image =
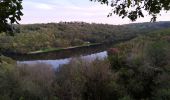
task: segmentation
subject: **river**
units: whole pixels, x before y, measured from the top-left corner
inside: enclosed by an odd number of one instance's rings
[[[16,53],[10,54],[4,54],[4,55],[12,58],[17,61],[17,64],[31,64],[42,63],[50,65],[55,68],[56,68],[61,65],[69,63],[69,62],[72,58],[79,57],[83,59],[87,59],[91,61],[97,58],[99,59],[103,59],[107,57],[107,50],[110,48],[114,47],[114,45],[131,39],[133,38],[127,38],[129,39],[124,39],[111,43],[96,45],[91,46],[81,47],[69,49],[59,51],[55,51],[43,53],[33,54],[14,54]]]
[[[39,60],[25,61],[17,61],[17,64],[30,64],[28,65],[33,64],[40,63],[47,64],[53,67],[54,68],[56,68],[60,66],[61,65],[69,63],[69,62],[72,58],[73,57],[69,58],[61,59],[49,60],[51,59],[47,60]],[[95,53],[88,55],[84,56],[80,56],[80,58],[85,59],[91,61],[92,61],[97,58],[99,59],[103,59],[107,57],[107,52],[105,51],[101,52]]]
[[[107,50],[110,48],[114,47],[115,43],[116,44],[120,42],[114,42],[114,43],[105,44],[89,46],[76,48],[68,49],[59,51],[55,51],[43,53],[33,54],[10,54],[4,55],[10,57],[17,61],[17,64],[31,64],[42,63],[50,65],[55,68],[56,68],[61,65],[69,63],[69,62],[72,58],[79,57],[85,59],[87,59],[91,61],[96,58],[101,59],[103,59],[107,57]],[[119,41],[121,42],[123,41]]]
[[[61,65],[69,63],[69,61],[73,58],[80,58],[85,59],[91,61],[92,61],[97,58],[99,59],[103,59],[107,57],[107,49],[111,47],[111,45],[96,45],[94,46],[84,47],[80,48],[68,49],[69,50],[56,51],[44,53],[36,54],[27,55],[23,55],[13,54],[9,55],[10,57],[17,61],[17,64],[28,64],[28,65],[40,63],[51,65],[54,68],[56,68],[60,66]]]

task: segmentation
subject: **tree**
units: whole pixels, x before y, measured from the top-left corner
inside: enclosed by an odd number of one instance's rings
[[[17,23],[18,25],[18,21],[21,20],[21,16],[24,14],[20,11],[23,9],[22,4],[22,0],[0,0],[0,32],[12,31],[12,27],[10,26],[14,23]]]
[[[89,0],[92,1],[97,1],[102,3],[100,4],[105,4],[109,5],[113,8],[111,14],[110,12],[108,16],[112,16],[112,14],[115,14],[123,18],[128,17],[130,20],[135,21],[136,21],[137,18],[144,17],[144,11],[148,11],[146,12],[150,15],[152,15],[151,21],[153,22],[156,21],[157,16],[162,10],[166,11],[170,10],[170,0]]]

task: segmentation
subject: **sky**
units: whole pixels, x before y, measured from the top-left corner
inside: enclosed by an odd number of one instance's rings
[[[114,15],[111,17],[107,17],[112,8],[108,6],[104,5],[99,4],[101,3],[95,2],[91,2],[88,0],[23,0],[23,10],[24,16],[23,16],[21,21],[19,22],[22,24],[44,23],[48,23],[55,22],[53,23],[63,22],[80,21],[82,22],[95,23],[112,24],[117,25],[122,24],[126,24],[133,23],[127,18],[123,19],[117,16],[118,15]],[[163,12],[162,11],[161,16],[158,17],[157,21],[170,21],[170,12],[165,13]],[[141,18],[136,21],[135,22],[135,23],[142,22],[149,22],[151,17],[152,16],[146,16],[145,18]]]

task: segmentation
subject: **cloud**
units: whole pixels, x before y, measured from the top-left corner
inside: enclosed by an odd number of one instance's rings
[[[51,5],[40,3],[34,7],[36,7],[36,8],[44,10],[52,10],[53,8],[53,6]]]
[[[79,1],[81,0],[24,0],[23,3],[24,11],[23,9],[24,15],[22,18],[21,23],[45,23],[50,22],[69,21],[79,21],[90,22],[101,23],[118,24],[122,24],[133,23],[128,19],[120,19],[122,18],[115,15],[109,18],[107,16],[109,12],[110,12],[112,8],[109,6],[99,4],[101,3],[96,3],[85,0]],[[164,13],[164,12],[161,14],[163,15],[158,17],[158,21],[165,20],[169,20],[169,17],[170,15]],[[145,16],[145,18],[141,18],[136,21],[139,22],[145,22],[145,21],[149,22],[151,17],[152,16]]]
[[[53,4],[54,0],[45,2],[44,0],[41,2],[37,0],[38,1],[31,1],[33,0],[27,1],[25,0],[24,2],[24,6],[25,10],[24,11],[24,15],[22,19],[21,23],[42,23],[51,22],[68,21],[77,21],[94,22],[102,22],[107,20],[103,20],[103,19],[107,18],[107,15],[111,9],[105,5],[101,5],[97,3],[94,4],[94,3],[87,5],[82,5],[82,7],[80,3],[80,5],[76,4],[75,5],[71,4],[69,6],[69,2],[65,3],[67,5],[64,5],[64,2],[60,2],[56,0],[55,0],[55,4],[54,2]],[[65,0],[65,2],[67,1],[69,0]],[[91,3],[90,1],[89,3]],[[102,20],[101,19],[102,17]]]
[[[31,9],[29,8],[34,9],[47,10],[52,10],[54,6],[51,4],[38,2],[32,1],[24,1],[23,4],[25,9],[29,9],[27,8]]]

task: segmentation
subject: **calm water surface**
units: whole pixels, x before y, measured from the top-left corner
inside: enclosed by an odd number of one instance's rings
[[[54,68],[56,68],[60,66],[61,65],[69,63],[69,62],[72,58],[79,57],[83,59],[85,59],[89,61],[92,61],[97,58],[99,59],[103,59],[107,57],[107,50],[110,48],[114,47],[115,44],[125,41],[130,40],[128,39],[124,39],[126,40],[122,40],[116,41],[112,43],[97,45],[83,47],[77,48],[68,49],[59,51],[48,52],[44,53],[37,54],[25,55],[12,54],[6,55],[4,56],[8,56],[12,58],[17,61],[17,64],[33,64],[42,63],[50,65]]]
[[[73,58],[64,58],[66,59],[62,59],[48,60],[37,60],[23,61],[17,61],[17,64],[29,64],[29,65],[38,63],[42,63],[50,65],[54,68],[56,68],[60,66],[61,65],[69,63],[69,61]],[[106,51],[102,51],[102,52],[95,53],[84,56],[79,56],[80,58],[85,59],[91,61],[92,61],[97,58],[99,59],[103,59],[107,57],[107,52]]]

